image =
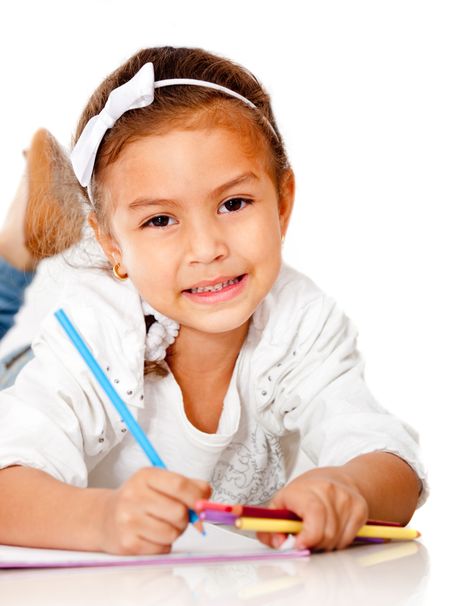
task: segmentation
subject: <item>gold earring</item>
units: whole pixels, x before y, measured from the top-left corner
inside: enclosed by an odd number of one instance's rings
[[[283,245],[285,241],[285,235],[283,235],[281,239],[281,244]]]
[[[120,263],[116,263],[113,267],[113,269],[112,269],[114,277],[121,281],[123,281],[127,280],[128,276],[128,274],[121,274],[119,273]]]

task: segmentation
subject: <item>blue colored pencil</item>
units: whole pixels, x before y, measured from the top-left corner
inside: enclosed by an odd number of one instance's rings
[[[165,465],[152,445],[148,438],[123,401],[92,354],[63,309],[59,309],[54,314],[64,330],[107,395],[133,436],[144,451],[152,465],[159,468],[166,469]],[[199,520],[198,515],[193,511],[189,509],[189,519],[192,524]]]

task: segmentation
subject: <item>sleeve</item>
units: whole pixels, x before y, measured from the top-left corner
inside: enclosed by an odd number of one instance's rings
[[[19,374],[15,384],[10,388],[0,392],[0,469],[15,464],[41,469],[61,481],[85,488],[88,483],[88,473],[118,441],[118,430],[110,419],[95,385],[76,379],[49,348],[41,348],[37,356],[28,363]]]
[[[295,356],[299,361],[285,371],[284,380],[279,382],[279,396],[276,407],[283,420],[284,430],[300,432],[300,448],[316,466],[341,465],[359,455],[376,451],[390,452],[400,457],[414,469],[422,485],[419,505],[423,504],[428,493],[426,475],[419,453],[419,440],[417,432],[406,423],[387,411],[375,399],[364,381],[364,362],[357,348],[357,332],[353,324],[329,297],[324,297],[319,305],[309,311],[310,318],[305,324],[313,327],[306,339],[302,338]]]

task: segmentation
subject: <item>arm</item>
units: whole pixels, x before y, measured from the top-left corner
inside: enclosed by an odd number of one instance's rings
[[[101,550],[99,532],[101,526],[107,491],[103,489],[83,489],[61,482],[44,472],[36,469],[18,466],[13,466],[0,471],[0,543],[32,547],[89,550]]]
[[[193,508],[197,500],[210,497],[210,488],[206,482],[188,479],[178,474],[155,468],[142,468],[118,489],[79,488],[66,484],[39,470],[18,466],[13,466],[0,471],[0,543],[31,547],[102,551],[119,554],[152,554],[170,552],[172,542],[185,530],[188,523],[188,508]]]
[[[352,324],[330,300],[325,299],[314,330],[297,351],[297,361],[292,361],[284,386],[286,394],[278,394],[278,409],[283,415],[284,429],[299,431],[301,448],[316,468],[298,476],[278,493],[272,502],[274,506],[290,508],[303,518],[305,525],[297,544],[322,549],[342,548],[351,543],[357,531],[369,517],[407,523],[416,507],[424,473],[419,460],[417,434],[408,426],[382,408],[375,400],[366,385],[363,377],[364,363],[356,347],[357,334]],[[274,545],[274,537],[262,536],[263,540]]]
[[[342,466],[343,472],[348,475],[368,504],[369,512],[368,518],[399,522],[404,526],[409,522],[416,508],[421,490],[421,483],[415,472],[407,463],[397,456],[386,452],[374,452],[358,456]]]
[[[419,494],[419,482],[415,473],[409,465],[396,456],[386,452],[376,452],[368,454],[361,455],[341,466],[316,468],[300,475],[280,490],[271,503],[275,508],[285,508],[293,511],[303,518],[304,527],[297,539],[297,547],[331,550],[344,548],[352,542],[357,532],[366,522],[368,518],[398,522],[404,525],[409,521],[416,507]],[[284,536],[261,533],[259,539],[275,548],[284,540]]]
[[[187,507],[193,508],[196,500],[209,497],[209,486],[204,482],[188,479],[178,474],[145,466],[114,490],[88,488],[88,472],[113,448],[120,448],[121,424],[116,412],[103,405],[93,386],[86,382],[78,382],[46,348],[22,370],[14,386],[0,393],[0,468],[0,538],[0,542],[28,546],[95,550],[124,554],[164,553],[170,550],[172,543],[186,527],[188,520]]]

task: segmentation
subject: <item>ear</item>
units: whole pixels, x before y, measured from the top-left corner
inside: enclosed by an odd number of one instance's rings
[[[94,232],[96,238],[112,266],[122,262],[122,255],[121,250],[115,239],[110,233],[106,233],[101,227],[95,212],[91,211],[88,216],[88,222]]]
[[[287,169],[283,174],[281,178],[280,185],[279,200],[278,205],[281,233],[282,237],[286,234],[291,215],[293,209],[295,194],[295,178],[292,169]]]

